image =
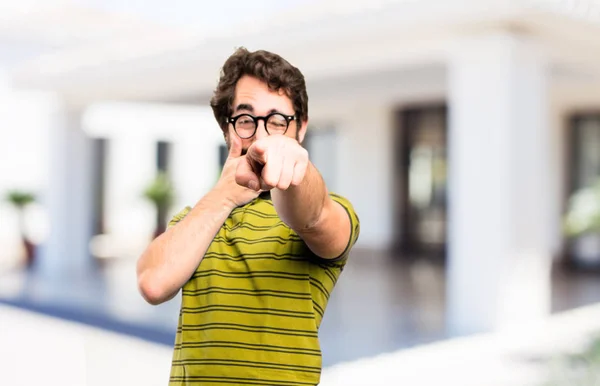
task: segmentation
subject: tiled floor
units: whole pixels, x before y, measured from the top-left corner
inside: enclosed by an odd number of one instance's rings
[[[85,325],[47,316],[0,304],[0,374],[0,385],[21,386],[41,385],[48,386],[128,386],[133,385],[156,386],[168,384],[172,352],[169,346],[148,342],[128,336]]]
[[[445,283],[443,266],[420,260],[411,264],[394,262],[392,258],[374,252],[357,251],[348,264],[331,298],[320,332],[324,361],[324,366],[412,346],[445,338],[444,301]],[[179,308],[179,297],[157,307],[146,304],[137,292],[135,276],[135,262],[113,263],[102,270],[90,270],[86,275],[67,275],[52,277],[38,273],[11,272],[0,277],[0,301],[121,332],[168,345],[173,342]],[[600,301],[600,276],[567,274],[563,272],[554,276],[553,308],[557,311]]]

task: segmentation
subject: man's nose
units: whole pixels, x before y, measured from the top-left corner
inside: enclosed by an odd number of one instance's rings
[[[259,120],[257,128],[256,133],[255,135],[257,140],[260,139],[264,138],[268,136],[268,134],[266,130],[265,124],[263,120]]]

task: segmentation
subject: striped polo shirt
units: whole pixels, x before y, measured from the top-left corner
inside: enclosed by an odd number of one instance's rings
[[[268,193],[233,210],[215,237],[196,271],[182,289],[182,300],[171,370],[170,385],[286,385],[315,385],[319,383],[322,365],[318,331],[330,294],[346,262],[349,252],[359,236],[359,220],[349,201],[338,195],[330,194],[331,198],[342,205],[348,213],[351,221],[351,237],[346,249],[339,258],[331,260],[322,259],[313,254],[299,236],[279,219]],[[187,207],[172,219],[169,226],[173,226],[192,209]]]

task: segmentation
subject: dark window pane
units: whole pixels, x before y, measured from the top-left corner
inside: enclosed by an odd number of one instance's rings
[[[157,143],[157,171],[162,172],[167,172],[169,168],[170,147],[171,149],[170,143],[162,141]]]

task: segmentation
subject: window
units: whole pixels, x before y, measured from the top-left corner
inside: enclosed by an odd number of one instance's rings
[[[226,144],[222,144],[220,145],[219,146],[219,153],[218,151],[219,157],[219,165],[222,170],[228,156],[228,149]]]
[[[93,146],[92,150],[93,164],[92,178],[93,184],[93,234],[95,235],[104,233],[104,222],[105,200],[106,172],[106,160],[108,141],[103,138],[93,139]]]
[[[160,172],[168,173],[170,160],[171,144],[160,140],[157,144],[157,171]]]
[[[600,177],[600,114],[594,115],[576,115],[572,120],[569,134],[570,138],[570,153],[569,172],[570,180],[569,193],[573,193],[578,190],[590,186]],[[571,263],[577,267],[600,269],[600,235],[590,234],[576,238],[567,244],[567,254]]]
[[[445,107],[425,106],[400,111],[397,116],[395,151],[397,155],[395,162],[395,186],[397,234],[395,238],[398,243],[397,248],[409,254],[422,254],[426,256],[443,256],[446,245],[447,207],[447,120]]]

